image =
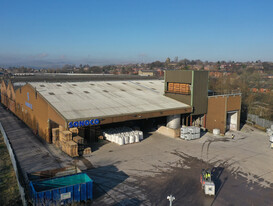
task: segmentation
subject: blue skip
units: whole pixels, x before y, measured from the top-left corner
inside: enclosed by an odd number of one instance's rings
[[[68,203],[92,200],[93,196],[93,180],[91,180],[87,174],[83,173],[66,176],[54,178],[46,180],[36,181],[31,181],[29,185],[30,187],[30,193],[32,199],[33,205],[51,205],[68,204]]]

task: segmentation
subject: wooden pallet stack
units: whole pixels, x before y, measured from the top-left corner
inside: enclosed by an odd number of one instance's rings
[[[78,156],[78,144],[72,140],[72,132],[70,131],[63,130],[63,129],[61,126],[59,129],[59,144],[61,149],[67,154],[72,157],[74,157]]]
[[[75,136],[74,138],[73,136],[73,141],[79,144],[84,144],[84,138],[80,136]]]
[[[72,133],[69,131],[60,131],[59,135],[61,143],[62,142],[71,141],[72,139]]]
[[[75,142],[71,140],[72,141],[69,141],[63,142],[62,146],[62,150],[67,154],[72,157],[77,157],[78,155],[78,144]]]
[[[92,153],[90,152],[92,152],[90,147],[88,147],[83,150],[83,155],[88,155]]]
[[[52,143],[55,144],[56,144],[57,141],[59,141],[59,128],[53,128],[52,131]]]
[[[75,128],[70,128],[69,131],[72,132],[72,136],[76,136],[80,133],[79,132],[78,128],[74,127]]]
[[[53,144],[54,144],[64,152],[67,154],[72,157],[76,157],[80,155],[87,155],[91,154],[91,148],[89,147],[85,147],[84,144],[84,138],[78,135],[79,134],[79,130],[76,128],[70,128],[69,131],[65,130],[64,129],[61,125],[59,128],[56,128],[52,129],[52,140]]]

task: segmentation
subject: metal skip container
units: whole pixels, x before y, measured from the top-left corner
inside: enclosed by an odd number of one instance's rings
[[[84,173],[77,174],[44,180],[38,181],[32,181],[29,183],[30,191],[30,197],[31,195],[33,205],[40,205],[65,204],[69,204],[73,202],[77,202],[91,200],[93,197],[93,182],[88,175]]]

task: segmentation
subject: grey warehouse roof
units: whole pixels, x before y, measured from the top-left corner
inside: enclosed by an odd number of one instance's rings
[[[101,81],[54,83],[37,82],[28,83],[31,85],[60,113],[68,120],[110,117],[141,113],[178,109],[189,108],[190,106],[162,95],[164,92],[164,81],[160,80],[138,80],[136,81]]]

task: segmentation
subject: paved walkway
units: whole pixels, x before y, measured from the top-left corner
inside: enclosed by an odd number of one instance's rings
[[[25,177],[26,179],[26,173],[30,173],[34,172],[58,168],[67,166],[72,162],[72,158],[71,158],[64,154],[53,146],[48,144],[40,138],[34,135],[30,129],[20,120],[16,117],[10,112],[1,106],[0,107],[0,121],[4,129],[11,144],[12,148]]]

